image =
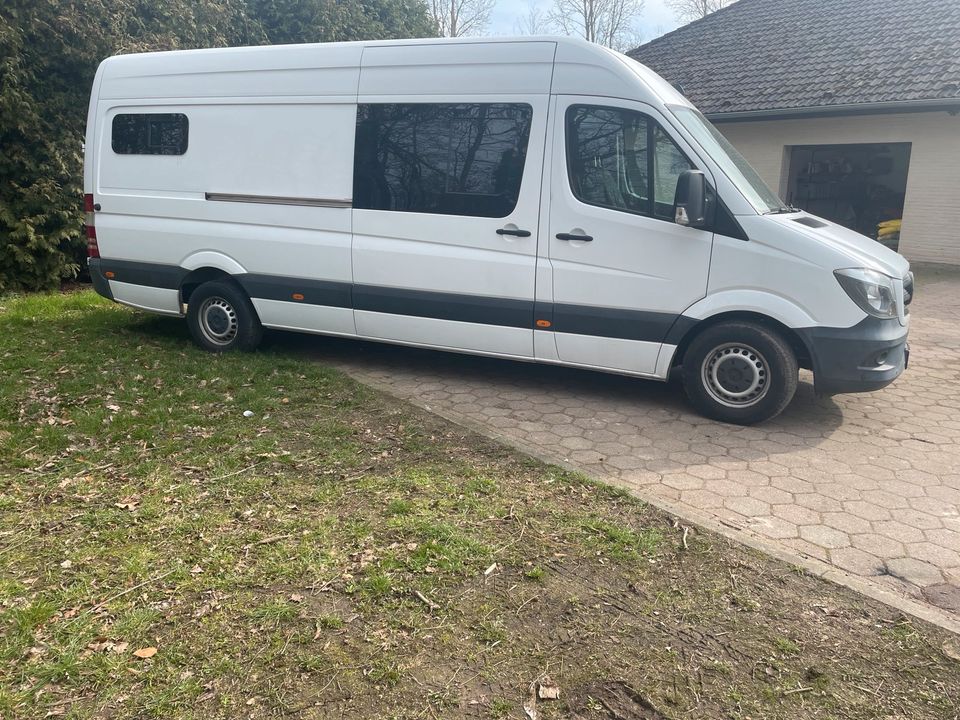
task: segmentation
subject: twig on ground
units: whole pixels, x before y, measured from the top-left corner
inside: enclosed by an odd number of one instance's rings
[[[527,605],[532,602],[537,600],[538,596],[534,595],[525,601],[517,608],[516,613],[517,617],[519,617],[521,610]]]
[[[176,572],[180,568],[174,568],[151,578],[123,591],[112,596],[98,603],[82,613],[81,612],[66,622],[74,621],[91,613],[124,596],[148,585],[158,581]]]
[[[288,538],[293,537],[293,534],[284,534],[282,535],[275,535],[264,538],[243,546],[243,550],[248,550],[253,547],[269,544]]]
[[[428,598],[421,592],[418,590],[414,590],[413,593],[416,598],[425,604],[429,607],[431,611],[435,611],[439,609],[439,605],[438,605]]]
[[[211,478],[208,479],[208,482],[218,481],[224,479],[238,475],[253,469],[258,466],[262,464],[262,462],[259,462],[252,465],[236,471],[223,475]]]

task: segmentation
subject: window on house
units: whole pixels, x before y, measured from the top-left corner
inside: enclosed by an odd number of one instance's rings
[[[114,152],[120,154],[171,155],[182,155],[187,151],[189,125],[187,116],[180,113],[143,113],[131,114],[117,114],[113,119],[112,128],[112,147]]]
[[[356,136],[353,203],[355,208],[487,217],[507,217],[514,209],[518,199],[530,131],[532,108],[525,104],[361,104],[358,109]]]

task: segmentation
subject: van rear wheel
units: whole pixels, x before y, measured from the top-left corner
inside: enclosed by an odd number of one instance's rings
[[[685,389],[693,405],[704,415],[728,423],[750,425],[773,418],[785,409],[794,396],[798,381],[798,362],[790,345],[775,331],[757,323],[745,322],[726,322],[707,328],[694,339],[686,351],[683,362],[683,377]]]
[[[253,351],[259,344],[264,331],[252,303],[243,291],[230,282],[213,281],[202,284],[194,290],[189,299],[187,321],[193,339],[200,347],[210,352],[219,353],[234,351]]]

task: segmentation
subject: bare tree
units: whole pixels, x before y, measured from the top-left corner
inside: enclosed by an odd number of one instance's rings
[[[666,0],[666,3],[673,11],[678,20],[689,22],[702,18],[731,3],[734,0]]]
[[[635,28],[644,6],[644,0],[554,0],[554,6],[548,14],[548,19],[560,28],[566,35],[578,35],[589,41],[594,42],[619,50],[628,50],[640,44],[640,36]]]
[[[515,22],[515,32],[519,35],[541,35],[550,34],[553,30],[553,26],[549,19],[547,14],[536,0],[530,0],[526,14],[518,18]]]
[[[430,0],[428,8],[432,18],[437,27],[438,34],[445,37],[455,37],[474,36],[483,34],[489,22],[495,0]]]

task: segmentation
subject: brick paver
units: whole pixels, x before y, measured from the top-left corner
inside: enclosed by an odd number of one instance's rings
[[[580,469],[592,476],[630,489],[643,498],[668,503],[676,512],[707,516],[750,536],[769,540],[793,555],[824,561],[883,587],[921,600],[922,588],[946,582],[960,584],[960,322],[960,271],[920,268],[912,320],[910,369],[895,384],[877,393],[817,398],[806,374],[793,403],[782,416],[761,426],[746,428],[724,425],[699,417],[689,408],[677,383],[664,384],[590,372],[333,339],[316,341],[320,357],[360,379],[413,402]]]

